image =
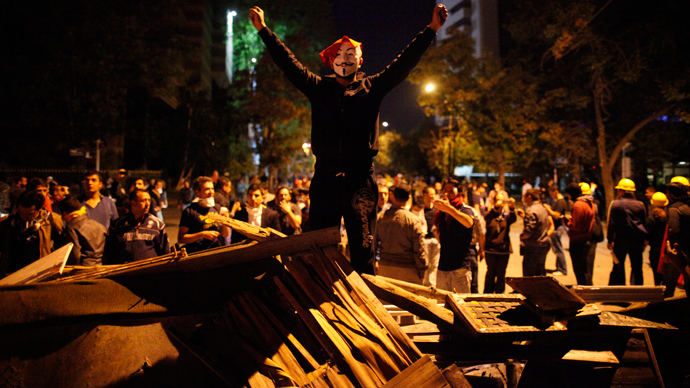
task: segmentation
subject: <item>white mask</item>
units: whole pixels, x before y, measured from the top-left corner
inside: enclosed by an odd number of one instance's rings
[[[208,197],[210,198],[205,198],[199,199],[198,203],[202,206],[208,208],[215,206],[215,202],[214,197]]]
[[[333,69],[338,76],[345,78],[353,77],[357,73],[362,61],[362,52],[360,47],[355,48],[349,41],[343,41],[333,61]]]

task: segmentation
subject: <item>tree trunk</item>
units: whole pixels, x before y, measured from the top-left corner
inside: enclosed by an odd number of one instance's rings
[[[595,77],[593,84],[593,101],[597,134],[597,144],[598,154],[605,194],[606,209],[608,209],[610,204],[613,200],[615,183],[613,179],[613,168],[623,148],[634,136],[637,132],[653,121],[665,114],[675,106],[675,103],[669,103],[669,105],[650,115],[644,118],[633,126],[618,142],[609,155],[607,154],[606,145],[606,134],[603,114],[605,93],[606,85],[601,77]]]
[[[494,161],[498,174],[498,181],[502,187],[505,187],[505,166],[502,149],[500,147],[496,147],[494,151]]]

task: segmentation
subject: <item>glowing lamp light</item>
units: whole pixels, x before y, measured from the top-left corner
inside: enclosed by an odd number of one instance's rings
[[[430,83],[426,85],[424,89],[425,89],[426,92],[431,92],[435,89],[435,85]]]
[[[384,121],[383,123],[382,121],[382,126],[384,127],[388,127],[389,123],[388,125],[388,122]]]

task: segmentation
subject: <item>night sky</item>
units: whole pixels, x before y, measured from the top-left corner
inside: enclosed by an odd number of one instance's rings
[[[352,0],[348,1],[338,0],[331,0],[335,17],[337,38],[346,35],[363,43],[363,62],[362,71],[369,75],[381,72],[430,22],[435,4],[435,0]],[[419,87],[406,81],[390,92],[383,103],[380,116],[381,122],[386,121],[390,124],[389,128],[404,133],[416,128],[426,117],[416,101],[420,91]]]

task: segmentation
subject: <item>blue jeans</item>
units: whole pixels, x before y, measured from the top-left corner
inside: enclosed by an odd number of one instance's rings
[[[546,276],[545,264],[545,260],[549,250],[551,249],[549,245],[541,247],[539,246],[526,246],[522,247],[523,255],[523,261],[522,266],[523,272],[523,276]]]

